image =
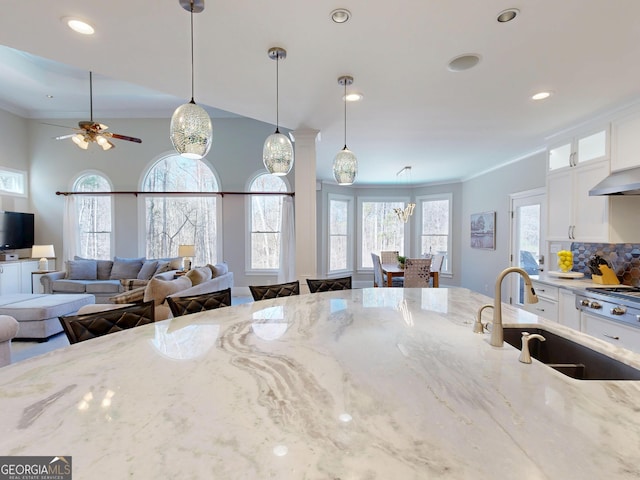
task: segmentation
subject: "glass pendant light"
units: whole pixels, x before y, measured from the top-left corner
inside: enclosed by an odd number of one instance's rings
[[[268,50],[268,55],[272,60],[276,60],[276,128],[275,133],[271,134],[265,141],[263,149],[263,162],[269,173],[278,176],[283,176],[289,173],[294,163],[294,155],[292,143],[287,136],[279,132],[279,59],[286,59],[286,50],[279,47],[273,47]]]
[[[344,148],[334,157],[333,170],[334,176],[339,185],[350,185],[354,183],[357,172],[357,159],[354,153],[347,148],[346,141],[346,127],[347,123],[346,118],[346,106],[347,102],[346,87],[353,83],[353,77],[349,76],[342,76],[338,78],[338,84],[344,87]]]
[[[201,159],[207,154],[211,146],[213,129],[210,117],[204,109],[196,104],[194,100],[194,65],[193,42],[193,14],[204,10],[204,0],[179,0],[180,5],[186,10],[190,12],[191,18],[191,101],[177,108],[171,117],[170,132],[171,141],[175,149],[181,156],[192,159]]]

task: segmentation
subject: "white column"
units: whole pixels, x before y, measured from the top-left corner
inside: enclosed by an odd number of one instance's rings
[[[300,282],[301,290],[307,291],[306,278],[317,278],[317,239],[316,216],[317,212],[316,205],[316,143],[319,139],[319,131],[311,129],[301,129],[293,132],[295,140],[295,209],[296,263],[296,277]]]

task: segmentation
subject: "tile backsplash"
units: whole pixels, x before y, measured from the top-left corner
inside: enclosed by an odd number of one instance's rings
[[[573,271],[582,272],[588,277],[591,278],[591,273],[587,265],[589,258],[593,255],[598,255],[608,261],[616,274],[621,284],[640,287],[640,244],[620,244],[586,243],[575,242],[571,244],[571,250],[573,254]]]

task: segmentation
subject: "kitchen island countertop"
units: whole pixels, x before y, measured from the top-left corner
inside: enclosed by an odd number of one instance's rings
[[[376,288],[294,296],[230,307],[164,321],[84,342],[0,369],[0,455],[23,456],[29,455],[72,456],[75,479],[385,479],[483,479],[640,478],[639,448],[640,442],[640,381],[583,381],[571,379],[540,363],[523,364],[518,361],[519,351],[508,345],[501,348],[489,346],[488,336],[471,332],[476,309],[492,299],[462,288],[416,289]],[[640,357],[504,304],[503,323],[548,327],[639,367]]]

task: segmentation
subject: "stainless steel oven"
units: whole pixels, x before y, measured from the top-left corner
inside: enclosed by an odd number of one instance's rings
[[[576,308],[582,311],[608,319],[620,322],[633,327],[640,328],[640,288],[619,286],[599,287],[587,288],[585,293],[580,293],[576,295]]]

